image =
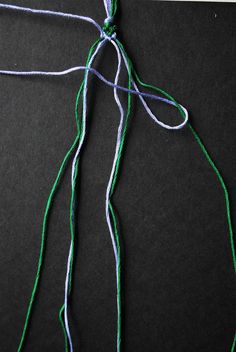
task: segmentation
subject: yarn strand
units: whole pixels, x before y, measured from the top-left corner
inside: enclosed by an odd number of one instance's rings
[[[72,200],[74,197],[75,185],[77,170],[77,165],[78,159],[80,155],[81,149],[84,143],[86,133],[87,105],[88,75],[88,71],[85,71],[84,85],[83,90],[83,108],[82,121],[80,138],[78,146],[72,164]],[[73,230],[74,226],[71,220],[71,233],[72,235],[70,249],[68,258],[67,271],[65,286],[65,295],[64,304],[65,308],[64,311],[64,317],[67,334],[69,340],[70,348],[70,352],[73,352],[73,348],[72,339],[71,340],[69,325],[67,311],[68,292],[69,284],[69,279],[71,275],[71,266],[73,262],[74,240],[74,234]],[[104,41],[100,41],[94,52],[89,60],[88,67],[90,67],[99,51],[102,47],[104,45]],[[71,217],[73,213],[73,209],[71,207]]]
[[[78,66],[66,70],[54,72],[50,71],[18,71],[0,70],[0,75],[27,76],[61,76],[69,74],[81,70],[90,72],[97,76],[99,79],[112,88],[116,88],[127,93],[130,93],[139,96],[140,99],[146,111],[151,118],[158,124],[162,127],[168,129],[180,129],[184,127],[187,123],[188,119],[188,113],[186,109],[182,105],[177,103],[169,94],[160,89],[157,90],[164,95],[165,97],[160,96],[148,93],[140,92],[136,84],[134,83],[135,89],[127,88],[113,83],[108,80],[96,70],[94,68],[83,66]],[[181,115],[185,120],[179,124],[172,126],[166,124],[159,120],[153,113],[148,106],[144,98],[147,98],[165,103],[178,109]],[[116,42],[120,44],[117,39]],[[165,98],[166,97],[169,97],[169,99]]]
[[[236,342],[236,331],[235,333],[233,343],[231,349],[231,351],[229,352],[235,352]]]
[[[75,114],[77,129],[78,139],[80,135],[80,122],[78,112],[78,108],[81,95],[83,89],[84,81],[83,81],[77,93],[76,99],[75,110]],[[63,303],[59,311],[59,320],[63,331],[65,346],[65,351],[68,352],[68,339],[66,330],[63,318],[64,314],[64,311],[65,307]],[[72,211],[72,205],[74,202],[74,200],[72,196],[71,195],[70,208],[70,230],[72,231],[73,228],[73,232],[71,235],[72,241],[74,237],[74,228],[71,223],[72,219],[71,213]],[[69,294],[71,290],[71,276],[70,278],[70,281]],[[71,272],[73,268],[73,262],[72,260],[71,267]]]
[[[235,249],[234,236],[232,222],[231,210],[229,197],[229,193],[222,175],[221,174],[215,163],[209,153],[207,149],[199,135],[190,123],[188,121],[187,125],[189,129],[194,137],[195,140],[199,146],[205,157],[208,163],[211,167],[217,177],[223,191],[225,200],[226,211],[229,234],[229,237],[231,250],[234,273],[236,273],[236,256]],[[136,73],[135,72],[135,76],[137,79],[139,84],[144,87],[158,91],[160,90],[158,88],[142,82]]]
[[[77,155],[77,159],[75,163],[73,162],[72,178],[71,179],[72,185],[70,207],[70,225],[71,241],[69,255],[68,259],[67,272],[65,284],[65,296],[64,303],[60,310],[60,320],[62,324],[64,335],[66,331],[65,351],[68,351],[68,339],[70,346],[70,351],[73,351],[73,346],[69,326],[67,308],[67,301],[71,290],[72,280],[73,263],[74,257],[74,245],[75,235],[74,230],[75,232],[74,225],[74,208],[75,194],[76,182],[78,171],[78,164],[79,160]],[[76,107],[75,111],[76,117],[76,121],[80,137],[79,136],[78,148],[82,146],[83,141],[82,137],[84,133],[84,125],[82,120],[82,126],[79,120],[78,113],[78,105],[82,90],[84,96],[86,87],[86,75],[77,94],[76,103]],[[93,56],[96,56],[96,48],[99,44],[100,40],[97,40],[92,46],[89,52],[87,63],[89,65],[90,60],[93,61]],[[85,107],[83,103],[83,116]],[[64,323],[62,316],[64,312]]]
[[[79,20],[91,23],[99,31],[100,37],[90,48],[85,66],[77,66],[61,71],[26,71],[0,70],[0,75],[29,76],[63,76],[80,70],[84,70],[84,77],[76,96],[75,115],[77,133],[61,164],[46,203],[42,226],[40,249],[35,279],[27,310],[20,342],[17,351],[22,352],[25,342],[33,307],[37,294],[42,272],[42,266],[44,262],[47,230],[49,215],[60,179],[71,156],[73,156],[71,175],[71,188],[69,213],[70,227],[70,242],[64,289],[64,302],[59,311],[59,319],[63,331],[65,346],[65,352],[73,352],[73,343],[70,330],[68,315],[68,302],[72,288],[75,244],[75,216],[76,186],[79,173],[79,167],[80,155],[85,141],[87,121],[87,101],[89,72],[95,75],[104,83],[113,88],[114,98],[120,114],[120,118],[117,133],[114,157],[106,191],[105,206],[105,211],[107,223],[110,234],[115,259],[116,277],[117,326],[117,342],[116,351],[120,352],[122,339],[121,333],[122,319],[121,296],[121,277],[122,271],[120,237],[117,218],[112,201],[112,197],[115,191],[122,157],[124,153],[124,149],[131,110],[131,94],[137,95],[150,118],[161,127],[170,130],[178,130],[187,125],[195,140],[199,146],[208,163],[216,175],[224,194],[230,246],[232,255],[234,271],[236,274],[236,256],[229,195],[226,185],[220,172],[199,135],[188,120],[188,111],[168,93],[157,87],[145,83],[139,78],[123,45],[116,37],[115,28],[113,21],[117,12],[118,0],[103,0],[107,17],[102,27],[90,17],[48,10],[41,10],[0,3],[0,9],[10,10],[28,14],[53,16],[73,20]],[[113,45],[117,53],[118,64],[114,82],[108,80],[96,70],[92,66],[98,53],[107,43]],[[169,125],[160,120],[152,111],[146,101],[147,98],[159,101],[177,109],[181,116],[181,122],[176,125]],[[128,79],[127,87],[119,86],[119,80],[122,64],[127,69]],[[127,93],[127,110],[125,111],[118,95],[118,89]],[[148,89],[156,93],[145,93],[140,91],[140,86]],[[236,332],[235,334],[231,351],[234,352],[236,343]],[[81,98],[82,98],[82,112],[81,117],[78,110]]]
[[[52,204],[59,181],[62,175],[69,158],[70,157],[78,142],[79,139],[77,135],[73,143],[66,154],[59,169],[58,173],[54,182],[47,201],[45,210],[43,218],[43,224],[42,228],[41,241],[39,257],[36,275],[33,288],[30,299],[27,311],[24,325],[23,330],[17,352],[21,352],[24,344],[28,327],[32,312],[32,308],[34,303],[42,271],[42,267],[44,259],[45,253],[45,245],[46,235],[48,220],[49,213],[51,209]]]
[[[56,17],[60,17],[65,19],[69,19],[83,21],[88,22],[95,26],[102,35],[102,29],[97,22],[92,19],[92,18],[85,16],[74,15],[74,14],[60,12],[48,10],[41,10],[25,7],[7,4],[0,3],[0,9],[10,10],[23,13],[30,14],[44,15]]]
[[[118,127],[115,153],[110,176],[106,192],[106,204],[105,202],[106,210],[106,217],[107,223],[110,233],[111,238],[113,245],[114,252],[116,263],[116,279],[117,293],[116,291],[117,299],[117,352],[120,352],[121,344],[121,267],[120,244],[120,239],[117,227],[117,221],[113,207],[111,201],[111,191],[114,175],[116,171],[120,147],[121,146],[122,132],[124,128],[125,121],[124,116],[124,111],[117,93],[117,89],[114,87],[114,97],[120,112],[120,122]],[[117,53],[118,63],[118,67],[116,76],[115,80],[115,84],[117,84],[119,78],[121,67],[121,56],[119,51],[114,41],[111,41],[115,48]]]

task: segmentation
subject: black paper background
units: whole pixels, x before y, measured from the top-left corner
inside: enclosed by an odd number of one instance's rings
[[[151,121],[136,98],[120,176],[114,202],[119,214],[124,250],[124,321],[123,352],[173,352],[219,352],[230,351],[235,328],[235,292],[234,275],[226,221],[223,192],[215,175],[207,163],[193,137],[187,129],[177,132],[163,130]],[[74,111],[75,95],[82,78],[82,72],[58,79],[0,77],[0,234],[0,352],[13,352],[17,349],[35,273],[40,243],[40,233],[45,203],[60,163],[75,134]],[[133,0],[122,0],[119,7],[118,33],[143,79],[168,91],[190,111],[190,118],[222,172],[231,194],[232,211],[235,227],[236,165],[235,71],[236,67],[236,8],[234,4],[164,2]],[[119,117],[111,90],[93,78],[89,87],[89,131],[82,157],[79,193],[79,229],[73,294],[70,316],[76,352],[115,352],[116,338],[115,274],[113,252],[104,214],[105,192],[111,166]],[[0,69],[57,70],[84,64],[89,47],[96,38],[97,32],[88,24],[40,16],[30,16],[0,10]],[[44,269],[24,351],[63,351],[63,337],[58,320],[58,310],[62,303],[66,263],[69,246],[69,220],[70,166],[57,194],[50,220]],[[32,1],[14,1],[15,4],[87,15],[102,23],[105,16],[102,0]],[[114,79],[116,59],[113,47],[107,47],[94,65],[107,77]],[[155,104],[154,109],[166,121],[177,122],[177,117],[161,104]]]

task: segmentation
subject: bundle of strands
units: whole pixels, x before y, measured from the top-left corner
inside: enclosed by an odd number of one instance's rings
[[[39,10],[0,3],[0,8],[3,9],[33,14],[62,17],[66,20],[76,20],[90,22],[99,32],[99,38],[92,45],[89,51],[85,66],[78,66],[58,72],[32,71],[14,71],[0,70],[0,74],[18,76],[63,76],[79,70],[84,70],[84,77],[77,94],[75,111],[77,131],[76,136],[62,162],[46,203],[42,226],[41,243],[37,271],[27,311],[22,334],[17,351],[23,351],[30,320],[39,284],[44,256],[48,217],[54,195],[62,174],[70,157],[73,155],[71,178],[70,221],[70,244],[65,281],[64,302],[60,309],[59,316],[64,335],[65,347],[66,352],[74,352],[68,317],[68,298],[71,292],[73,271],[75,232],[75,213],[74,208],[76,196],[75,192],[78,175],[78,168],[81,150],[85,140],[86,133],[88,84],[89,74],[93,74],[107,85],[113,88],[115,102],[117,105],[120,117],[116,140],[115,153],[106,192],[105,207],[106,219],[114,253],[116,272],[116,289],[117,323],[116,351],[121,352],[121,325],[122,321],[121,302],[121,264],[120,241],[117,219],[112,203],[112,196],[115,190],[122,155],[124,147],[131,110],[131,101],[132,95],[137,95],[150,118],[161,127],[170,130],[178,130],[186,126],[190,131],[205,157],[216,175],[224,193],[229,236],[234,268],[236,273],[236,258],[228,192],[224,181],[219,171],[199,136],[188,120],[188,111],[170,95],[161,89],[143,82],[139,77],[123,45],[117,38],[114,20],[117,10],[117,0],[103,0],[107,16],[102,27],[91,18],[67,13],[44,10]],[[105,49],[106,45],[113,45],[117,56],[117,65],[114,82],[108,80],[92,67],[99,52]],[[181,117],[181,123],[172,126],[160,121],[150,108],[146,101],[147,98],[160,101],[177,109]],[[122,65],[126,68],[128,79],[126,87],[119,85],[119,79]],[[127,105],[124,109],[119,97],[118,91],[123,91],[127,93]],[[153,93],[142,93],[139,87],[149,88]],[[78,114],[78,107],[82,99],[82,114]],[[236,333],[231,350],[233,352],[236,344]]]

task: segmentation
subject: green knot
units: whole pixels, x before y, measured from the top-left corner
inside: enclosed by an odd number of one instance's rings
[[[105,34],[109,37],[112,37],[116,31],[116,25],[113,24],[113,18],[109,18],[105,19],[102,29]]]

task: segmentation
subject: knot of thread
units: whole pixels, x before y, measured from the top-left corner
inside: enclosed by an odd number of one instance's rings
[[[113,24],[113,17],[109,17],[105,19],[104,22],[102,29],[105,37],[114,38],[116,35],[116,25]]]

